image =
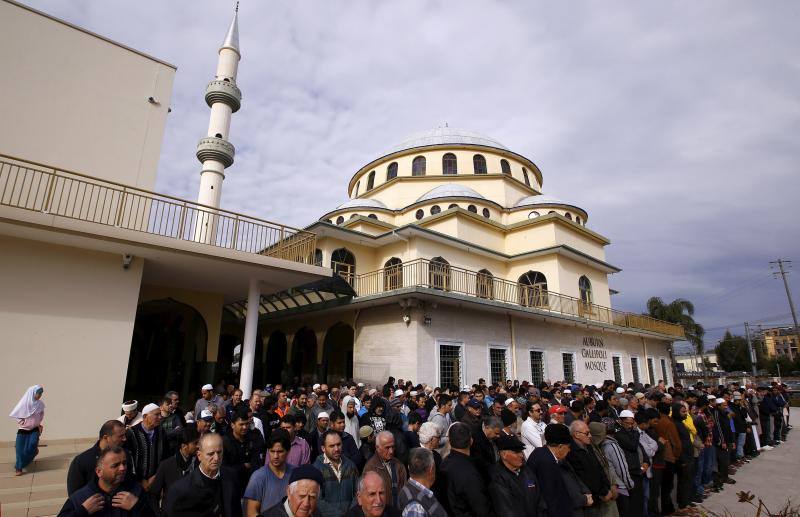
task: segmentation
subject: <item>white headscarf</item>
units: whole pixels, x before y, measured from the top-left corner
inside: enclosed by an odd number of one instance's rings
[[[29,387],[25,393],[9,415],[12,418],[25,419],[38,412],[42,412],[44,409],[44,403],[40,400],[35,399],[36,392],[43,387],[39,385],[35,385],[30,387]]]

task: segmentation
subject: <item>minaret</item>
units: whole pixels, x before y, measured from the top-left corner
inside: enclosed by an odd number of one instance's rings
[[[205,101],[211,109],[210,119],[207,136],[198,143],[196,155],[202,166],[198,203],[215,208],[219,207],[221,192],[225,169],[234,163],[235,147],[228,141],[232,114],[240,109],[241,101],[241,92],[236,83],[238,64],[241,57],[238,32],[238,1],[234,16],[223,43],[220,48],[215,79],[208,84],[205,94]],[[195,228],[195,241],[210,243],[215,241],[217,220],[213,213],[198,212]]]

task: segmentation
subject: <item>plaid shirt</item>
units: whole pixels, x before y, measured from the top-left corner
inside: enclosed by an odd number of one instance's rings
[[[702,411],[701,414],[705,422],[706,426],[708,430],[707,434],[704,440],[704,447],[711,447],[713,444],[713,433],[714,421],[710,414],[706,411]]]

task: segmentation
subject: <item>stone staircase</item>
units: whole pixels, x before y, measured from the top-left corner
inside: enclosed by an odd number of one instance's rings
[[[78,439],[76,440],[43,440],[40,444],[40,451],[33,463],[26,468],[27,473],[17,478],[14,474],[15,451],[13,442],[0,442],[0,517],[26,517],[53,516],[57,514],[66,499],[66,478],[69,465],[74,456],[87,449],[94,443],[95,439]]]

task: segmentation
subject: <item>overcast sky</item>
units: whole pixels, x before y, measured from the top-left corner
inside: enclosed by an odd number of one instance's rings
[[[346,184],[356,170],[411,133],[444,124],[484,133],[537,163],[544,175],[544,191],[589,210],[589,227],[609,237],[608,261],[624,270],[610,278],[615,308],[642,312],[647,297],[686,298],[696,303],[698,320],[708,328],[707,346],[712,346],[725,330],[748,320],[768,324],[792,321],[782,284],[770,276],[769,261],[781,258],[800,260],[798,209],[800,197],[800,2],[460,2],[243,1],[240,10],[241,63],[238,82],[244,96],[242,108],[232,119],[231,140],[237,148],[236,160],[225,179],[222,207],[297,226],[305,226],[346,199]],[[206,133],[209,111],[202,98],[233,11],[233,1],[60,1],[28,0],[28,4],[178,66],[156,190],[191,199],[196,199],[200,167],[194,155],[197,140]],[[796,297],[800,297],[798,274],[790,279]]]

